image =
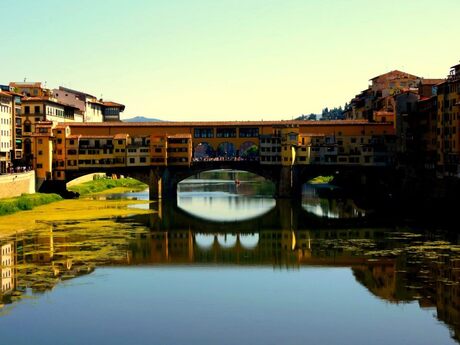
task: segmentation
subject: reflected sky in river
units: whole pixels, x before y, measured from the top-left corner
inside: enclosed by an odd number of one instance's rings
[[[271,197],[272,190],[270,182],[259,179],[251,174],[234,171],[222,171],[218,176],[226,179],[211,179],[220,172],[215,172],[203,173],[198,176],[186,179],[178,185],[178,194],[177,203],[178,207],[194,216],[207,220],[224,222],[235,221],[240,221],[258,217],[266,213],[271,209],[275,207],[276,201]]]
[[[361,217],[327,218],[307,212],[304,206],[287,200],[273,200],[274,204],[258,217],[224,222],[197,217],[180,205],[180,195],[177,203],[152,203],[154,213],[119,219],[96,219],[84,221],[51,221],[39,229],[0,240],[2,305],[0,320],[1,343],[10,344],[189,344],[420,344],[459,344],[460,335],[460,248],[458,235],[438,230],[416,230],[405,227],[382,227],[377,224],[360,224]],[[237,198],[263,201],[266,197],[259,193],[251,194],[248,190]],[[197,196],[202,192],[202,182],[195,182]],[[211,186],[212,192],[221,193],[221,187]],[[77,200],[76,205],[89,201]],[[135,198],[144,198],[141,192]]]

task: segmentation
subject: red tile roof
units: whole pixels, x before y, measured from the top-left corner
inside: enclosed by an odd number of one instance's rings
[[[103,101],[102,104],[107,107],[114,107],[121,108],[122,110],[122,112],[125,108],[125,105],[114,102],[108,101]]]
[[[5,91],[1,91],[0,89],[0,95],[4,96],[9,97],[11,98],[12,96],[9,92]]]
[[[79,108],[72,105],[61,102],[56,99],[51,98],[48,96],[42,96],[38,97],[24,97],[22,101],[23,102],[47,102],[57,104],[62,106],[69,107],[76,109],[80,109]]]
[[[41,89],[41,82],[10,82],[9,86],[25,88],[30,87],[34,88],[35,87],[40,87]]]
[[[100,105],[104,105],[104,103],[98,100],[90,100],[92,99],[88,100],[88,103],[98,104]]]
[[[412,75],[408,73],[397,70],[393,70],[393,71],[388,72],[377,76],[370,79],[372,81],[383,76],[394,74],[399,74],[404,76],[409,77],[416,79],[420,78],[418,76]]]

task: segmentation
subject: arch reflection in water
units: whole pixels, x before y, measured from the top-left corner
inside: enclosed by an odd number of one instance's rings
[[[253,234],[241,234],[240,237],[240,243],[243,248],[248,249],[253,249],[258,246],[259,240],[259,234],[257,233]]]
[[[178,198],[178,207],[188,213],[196,217],[203,219],[220,222],[237,221],[245,220],[258,217],[268,212],[276,206],[275,200],[268,198],[253,198],[223,195],[216,193],[213,196],[196,194],[184,196],[180,195]]]
[[[225,234],[223,235],[218,235],[217,238],[218,243],[224,248],[231,248],[235,246],[237,242],[237,236],[236,236],[232,234]]]
[[[205,250],[211,248],[214,242],[215,236],[212,234],[197,234],[195,237],[195,242],[197,246],[198,247]]]
[[[202,219],[220,222],[239,221],[246,220],[260,216],[268,212],[276,206],[276,201],[267,195],[266,191],[266,187],[269,182],[253,174],[239,171],[226,171],[213,171],[202,173],[197,177],[187,179],[181,182],[178,187],[178,193],[177,206],[184,211],[194,216]]]

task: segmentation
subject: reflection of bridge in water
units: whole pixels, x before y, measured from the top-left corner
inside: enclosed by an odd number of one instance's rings
[[[133,250],[133,261],[139,263],[145,262],[156,263],[206,263],[264,265],[270,264],[294,267],[303,264],[331,264],[342,266],[368,264],[368,258],[353,252],[328,250],[327,248],[314,248],[314,240],[365,238],[383,238],[383,229],[336,229],[340,227],[349,226],[358,224],[356,219],[343,220],[322,218],[309,213],[298,204],[294,204],[287,200],[277,200],[275,206],[259,217],[236,222],[223,222],[207,221],[189,214],[173,203],[163,204],[153,204],[157,212],[153,214],[138,216],[138,220],[152,228],[151,234],[141,234],[142,250]]]
[[[292,207],[280,200],[276,207],[263,216],[246,222],[222,224],[195,219],[181,210],[166,207],[153,217],[141,216],[135,220],[148,225],[151,231],[136,231],[134,226],[132,234],[120,241],[120,234],[105,232],[81,234],[77,231],[72,237],[67,232],[59,231],[59,224],[50,224],[48,230],[31,234],[19,234],[0,243],[0,258],[2,263],[0,279],[1,297],[5,303],[11,303],[11,296],[14,291],[22,291],[33,282],[40,288],[51,289],[58,281],[57,277],[70,274],[74,276],[90,272],[90,270],[78,271],[78,267],[89,267],[93,263],[101,264],[192,265],[205,265],[225,266],[230,265],[253,266],[264,266],[294,269],[304,266],[322,265],[332,267],[351,267],[355,279],[377,297],[393,303],[418,301],[421,308],[435,308],[439,319],[447,323],[452,330],[452,335],[456,340],[460,340],[460,315],[457,307],[460,303],[459,285],[451,282],[459,281],[459,259],[445,257],[441,260],[434,261],[428,258],[422,262],[404,254],[398,257],[369,259],[359,245],[351,249],[353,242],[367,240],[372,243],[384,243],[385,249],[393,249],[403,243],[392,243],[384,236],[387,229],[365,228],[354,226],[338,227],[339,223],[327,221],[321,225],[321,220]],[[106,251],[100,247],[102,237],[110,248],[115,242],[124,255],[116,256],[118,261],[114,261],[113,257],[104,257]],[[63,258],[70,258],[81,250],[86,251],[92,255],[80,257],[73,262]],[[280,214],[291,214],[292,218],[280,219]],[[123,221],[132,224],[132,218]],[[259,223],[259,228],[250,228]]]

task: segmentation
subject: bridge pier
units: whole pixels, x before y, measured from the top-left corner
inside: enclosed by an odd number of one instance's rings
[[[280,198],[300,198],[302,190],[302,184],[299,178],[299,173],[298,169],[294,166],[282,166],[280,170],[278,182],[277,180],[276,184],[276,193],[275,197]]]
[[[151,200],[160,199],[162,196],[162,171],[158,168],[152,168],[154,169],[150,169],[149,174],[149,199]]]
[[[168,168],[154,168],[150,169],[149,176],[149,199],[153,200],[165,198],[175,198],[177,190],[177,184],[172,177],[170,172]]]

